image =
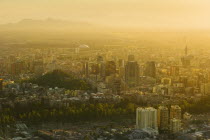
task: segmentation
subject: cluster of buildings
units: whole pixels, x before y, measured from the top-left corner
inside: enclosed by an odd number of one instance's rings
[[[86,45],[82,45],[73,49],[62,48],[46,49],[21,49],[20,52],[13,52],[9,55],[2,56],[0,59],[0,70],[1,78],[5,80],[9,79],[16,80],[20,80],[27,79],[41,75],[54,70],[59,69],[72,74],[80,78],[85,79],[91,83],[93,87],[97,89],[98,92],[115,94],[120,95],[129,93],[134,90],[151,93],[160,94],[167,96],[177,95],[180,96],[184,94],[190,96],[202,96],[209,95],[210,91],[210,72],[208,68],[208,59],[204,57],[199,58],[198,54],[190,55],[188,53],[188,49],[186,46],[184,55],[177,53],[177,55],[170,52],[165,52],[165,50],[160,50],[160,52],[151,49],[151,54],[146,48],[137,48],[130,50],[126,48],[118,49],[112,49],[108,50],[102,48],[101,50],[93,49]]]
[[[169,132],[173,134],[175,134],[181,131],[181,123],[182,115],[181,108],[177,105],[172,105],[169,110],[167,106],[159,106],[158,109],[152,108],[154,107],[142,108],[137,108],[136,113],[136,128],[151,132],[151,134],[157,135],[158,134],[158,130],[162,133],[167,132],[167,133]]]
[[[56,88],[45,88],[36,84],[27,83],[19,84],[21,83],[16,83],[13,81],[7,81],[7,83],[4,87],[4,94],[8,95],[8,97],[0,97],[0,109],[4,107],[9,107],[13,108],[15,105],[19,105],[24,107],[34,103],[36,104],[39,103],[52,107],[58,108],[59,107],[68,107],[72,103],[86,103],[90,102],[90,100],[93,102],[105,102],[114,103],[122,101],[122,97],[118,95],[109,94],[109,95],[103,93],[97,92],[95,92],[87,93],[87,91],[81,90],[67,90],[69,89],[54,87]],[[13,96],[13,99],[11,99],[11,96]]]
[[[126,62],[124,59],[120,59],[116,61],[113,60],[109,61],[105,61],[103,57],[102,56],[98,56],[96,62],[85,62],[83,66],[83,75],[88,79],[93,82],[96,87],[98,87],[98,90],[102,92],[111,92],[111,93],[120,95],[125,94],[127,90],[138,87],[143,80],[140,79],[144,79],[141,76],[142,69],[140,72],[140,66],[136,60],[135,59],[134,55],[128,55],[128,58]],[[156,77],[156,71],[155,62],[153,61],[149,61],[148,63],[147,61],[143,74],[149,77],[154,78]]]
[[[140,47],[123,47],[119,49],[113,48],[108,49],[101,47],[100,49],[92,48],[86,45],[82,45],[75,48],[51,48],[39,49],[23,48],[16,50],[8,50],[0,58],[0,108],[7,106],[11,107],[17,104],[24,105],[35,102],[44,102],[52,107],[67,106],[73,102],[84,103],[89,101],[90,99],[98,102],[113,103],[118,102],[126,98],[130,101],[139,104],[143,103],[149,106],[157,106],[161,104],[157,109],[151,107],[147,108],[137,108],[136,113],[136,126],[137,130],[133,132],[131,137],[142,137],[138,133],[155,135],[159,133],[167,133],[176,134],[183,131],[183,119],[190,116],[185,113],[182,118],[180,105],[185,101],[195,102],[206,96],[210,96],[210,69],[209,52],[205,52],[202,56],[197,52],[192,55],[188,53],[188,47],[185,48],[185,53],[181,50],[170,50],[162,48],[158,49],[149,47],[148,48]],[[58,87],[48,88],[50,87],[41,87],[35,84],[20,82],[32,78],[43,75],[58,68],[67,73],[71,74],[80,79],[83,79],[90,83],[94,91],[70,90]],[[11,100],[11,95],[15,98]]]

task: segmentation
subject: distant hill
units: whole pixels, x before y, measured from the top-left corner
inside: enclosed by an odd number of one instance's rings
[[[91,24],[86,22],[74,21],[69,21],[53,19],[37,20],[29,19],[25,19],[16,23],[4,24],[0,24],[0,47],[3,46],[20,48],[21,47],[41,47],[39,48],[46,47],[74,47],[78,42],[84,44],[93,44],[93,40],[95,42],[105,41],[113,39],[113,36],[107,27],[104,27],[100,25]]]
[[[96,28],[96,26],[88,23],[87,22],[71,21],[60,20],[54,19],[49,19],[42,20],[24,19],[16,23],[14,23],[4,24],[0,25],[0,30],[2,30],[7,31],[5,30],[14,31],[21,30],[26,31],[24,30],[29,31],[44,30],[83,30],[83,31],[87,30],[91,30],[95,28]]]
[[[91,88],[90,84],[83,80],[75,78],[75,77],[64,72],[60,70],[55,70],[52,72],[50,72],[44,75],[34,79],[31,79],[30,82],[37,84],[41,86],[54,88],[55,87],[64,88],[72,90],[87,90]]]

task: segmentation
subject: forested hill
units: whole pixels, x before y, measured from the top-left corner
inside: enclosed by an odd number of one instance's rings
[[[55,88],[54,87],[64,88],[72,90],[87,90],[91,88],[90,84],[85,81],[81,79],[75,78],[75,77],[60,70],[55,70],[52,72],[46,73],[46,74],[37,78],[33,79],[30,80],[30,82],[37,84],[40,86]]]

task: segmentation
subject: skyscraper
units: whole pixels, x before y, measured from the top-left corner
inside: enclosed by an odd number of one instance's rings
[[[99,63],[100,71],[100,76],[103,78],[105,78],[106,74],[106,66],[105,62],[101,62]]]
[[[145,72],[145,76],[147,76],[155,78],[156,76],[156,69],[155,62],[154,61],[150,61],[146,63]]]
[[[202,85],[201,83],[200,90],[203,95],[210,95],[210,83],[203,83]]]
[[[128,55],[128,61],[135,61],[135,56],[133,55]]]
[[[112,89],[114,94],[120,95],[121,93],[121,87],[122,89],[121,85],[122,87],[121,79],[118,77],[116,77],[113,82]]]
[[[104,59],[103,56],[99,56],[101,55],[97,56],[97,61],[98,63],[103,62]]]
[[[106,76],[110,76],[111,74],[115,74],[116,72],[116,63],[113,61],[107,61],[106,64]]]
[[[173,118],[181,120],[181,108],[177,105],[173,105],[172,107],[171,105],[170,112],[170,119],[175,119]]]
[[[173,119],[170,120],[170,131],[172,134],[180,132],[181,128],[181,120],[173,118]]]
[[[149,107],[147,108],[137,108],[136,113],[136,128],[139,129],[144,129],[151,128],[157,130],[157,110],[155,108]]]
[[[181,59],[182,65],[185,67],[189,67],[191,63],[191,58],[192,60],[191,56],[188,55],[188,50],[187,45],[185,49],[185,54]]]
[[[83,73],[85,76],[86,77],[90,76],[89,75],[89,63],[88,62],[84,62],[83,65]]]
[[[185,51],[185,56],[189,55],[188,54],[188,48],[186,44]]]
[[[3,87],[3,79],[0,79],[0,93],[2,93]]]
[[[125,64],[123,63],[125,63],[123,59],[119,59],[118,63],[118,67],[124,67]]]
[[[179,74],[179,66],[171,66],[170,69],[170,76],[178,76]]]
[[[167,131],[169,128],[169,112],[168,108],[164,106],[160,106],[158,109],[158,126],[161,131]]]
[[[191,63],[191,58],[189,56],[185,56],[181,58],[182,64],[184,67],[189,67]]]
[[[123,59],[119,59],[118,64],[118,73],[121,79],[124,79],[125,77],[125,63]]]
[[[135,61],[128,61],[125,67],[125,81],[128,86],[134,86],[138,85],[139,79],[139,66],[137,62]]]
[[[92,63],[91,65],[91,69],[90,73],[96,75],[100,74],[99,73],[99,64],[97,63]]]

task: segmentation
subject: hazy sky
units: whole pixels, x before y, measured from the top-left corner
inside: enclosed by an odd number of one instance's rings
[[[16,22],[17,21],[26,18],[38,19],[53,18],[72,20],[78,20],[92,22],[102,24],[114,25],[127,26],[152,27],[165,27],[163,28],[177,27],[210,28],[210,0],[0,0],[0,23]]]

